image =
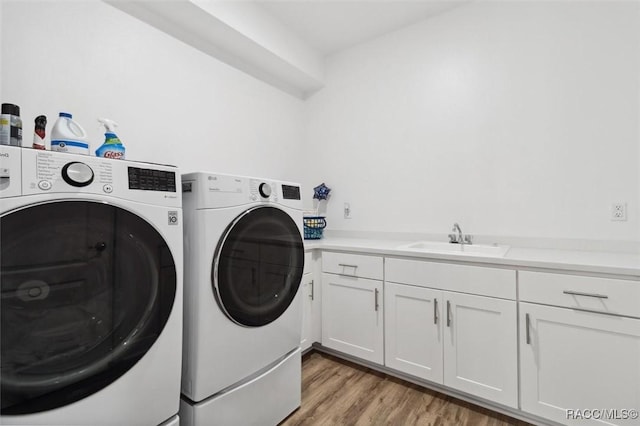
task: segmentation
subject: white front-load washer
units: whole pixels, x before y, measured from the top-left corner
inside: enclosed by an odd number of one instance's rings
[[[0,388],[1,400],[0,425],[178,425],[181,368],[183,241],[180,175],[175,167],[5,146],[0,146],[0,262],[1,296]]]
[[[184,425],[275,425],[301,405],[301,363],[300,350],[302,303],[299,287],[304,265],[300,186],[294,183],[247,177],[201,172],[183,175],[183,203],[185,218],[185,301],[182,391],[180,418]]]

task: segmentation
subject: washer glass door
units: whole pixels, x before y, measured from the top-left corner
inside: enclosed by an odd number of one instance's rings
[[[264,206],[248,210],[241,215],[227,228],[217,248],[212,270],[212,280],[215,295],[219,305],[228,317],[235,322],[244,326],[255,327],[266,325],[281,316],[293,301],[301,281],[304,264],[304,252],[303,243],[298,226],[288,214],[277,208]]]
[[[5,214],[0,218],[1,246],[1,324],[0,369],[1,415],[16,415],[33,413],[64,406],[99,391],[116,380],[137,363],[156,341],[169,317],[176,294],[176,271],[173,257],[164,239],[149,223],[129,211],[103,203],[84,201],[58,201],[35,205]]]

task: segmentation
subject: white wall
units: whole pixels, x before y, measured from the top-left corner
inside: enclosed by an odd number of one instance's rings
[[[72,112],[91,134],[94,150],[103,140],[94,119],[102,115],[122,124],[118,132],[128,149],[128,158],[176,164],[186,171],[205,169],[303,181],[307,205],[311,206],[311,187],[325,181],[333,190],[327,213],[331,229],[447,234],[454,220],[460,222],[466,232],[486,235],[640,241],[639,207],[640,193],[640,8],[638,2],[477,2],[332,56],[327,61],[326,88],[311,98],[307,104],[207,56],[99,1],[3,1],[0,19],[2,101],[21,105],[26,145],[30,142],[34,116],[45,113],[52,124],[59,110]],[[628,222],[609,221],[611,202],[628,202]],[[342,220],[342,204],[350,201],[354,219]]]
[[[0,51],[0,101],[1,99],[3,103],[4,101],[4,96],[2,88],[2,84],[3,78],[2,79],[3,71],[3,57],[1,49]],[[2,23],[3,17],[3,3],[4,2],[0,1],[0,23]],[[0,46],[2,46],[3,34],[3,32],[0,28]]]
[[[25,131],[24,145],[31,144],[34,116],[47,114],[50,129],[59,111],[71,112],[90,134],[94,150],[104,139],[96,121],[96,117],[108,117],[121,124],[117,132],[127,148],[127,158],[178,165],[183,171],[204,170],[263,176],[291,180],[301,180],[301,170],[297,161],[290,160],[300,158],[303,130],[301,101],[238,71],[200,52],[100,1],[4,1],[1,19],[2,55],[1,79],[2,101],[20,104]]]
[[[478,2],[462,7],[330,57],[326,65],[325,88],[308,100],[306,138],[309,170],[307,188],[323,181],[334,190],[328,205],[329,229],[339,230],[436,233],[446,234],[456,220],[466,233],[524,237],[639,241],[639,212],[640,18],[639,2]],[[618,201],[628,202],[629,221],[610,222],[611,203]],[[342,219],[343,202],[351,203],[353,219]]]

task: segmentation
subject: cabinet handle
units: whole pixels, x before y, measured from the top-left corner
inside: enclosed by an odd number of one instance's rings
[[[375,292],[375,311],[378,311],[379,306],[378,301],[378,297],[379,291],[376,287]]]
[[[448,299],[447,301],[447,323],[447,327],[450,327],[451,321],[450,305],[450,301]]]
[[[434,324],[437,324],[438,322],[438,307],[437,309],[438,302],[436,298],[434,298]]]
[[[526,313],[525,316],[525,323],[526,331],[526,344],[530,344],[531,343],[530,328],[530,317],[528,313]]]
[[[311,284],[311,293],[309,297],[310,297],[313,302],[314,298],[314,280],[312,280],[310,284]]]
[[[356,272],[358,265],[344,264],[340,263],[337,265],[343,268],[343,272],[340,272],[339,275],[350,277],[358,277],[356,274]],[[344,273],[344,268],[353,268],[353,274],[350,274]]]
[[[587,293],[574,291],[568,290],[564,290],[563,293],[569,295],[573,295],[589,297],[605,299],[609,299],[607,295],[596,294],[594,293]]]

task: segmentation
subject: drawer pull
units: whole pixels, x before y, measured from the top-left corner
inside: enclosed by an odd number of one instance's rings
[[[309,296],[312,301],[314,300],[314,281],[313,279],[310,283],[311,287],[311,292],[310,296]]]
[[[378,297],[379,291],[376,287],[375,292],[375,307],[374,305],[375,311],[378,311],[379,306],[378,301]]]
[[[344,264],[340,263],[337,265],[343,268],[343,272],[338,274],[345,276],[352,277],[357,277],[357,275],[355,273],[358,266],[359,265]],[[348,274],[344,273],[344,268],[353,268],[353,274]]]
[[[436,298],[434,298],[434,324],[437,324],[438,322],[438,310],[437,305],[438,307],[438,302]]]
[[[447,327],[450,327],[451,321],[451,317],[450,302],[451,301],[447,300],[447,323]]]
[[[526,337],[526,344],[530,344],[531,343],[530,328],[530,317],[528,313],[526,315],[525,313],[525,317]]]
[[[563,293],[569,295],[573,295],[589,297],[604,299],[608,299],[608,296],[599,294],[591,293],[578,292],[576,291],[564,290]]]

